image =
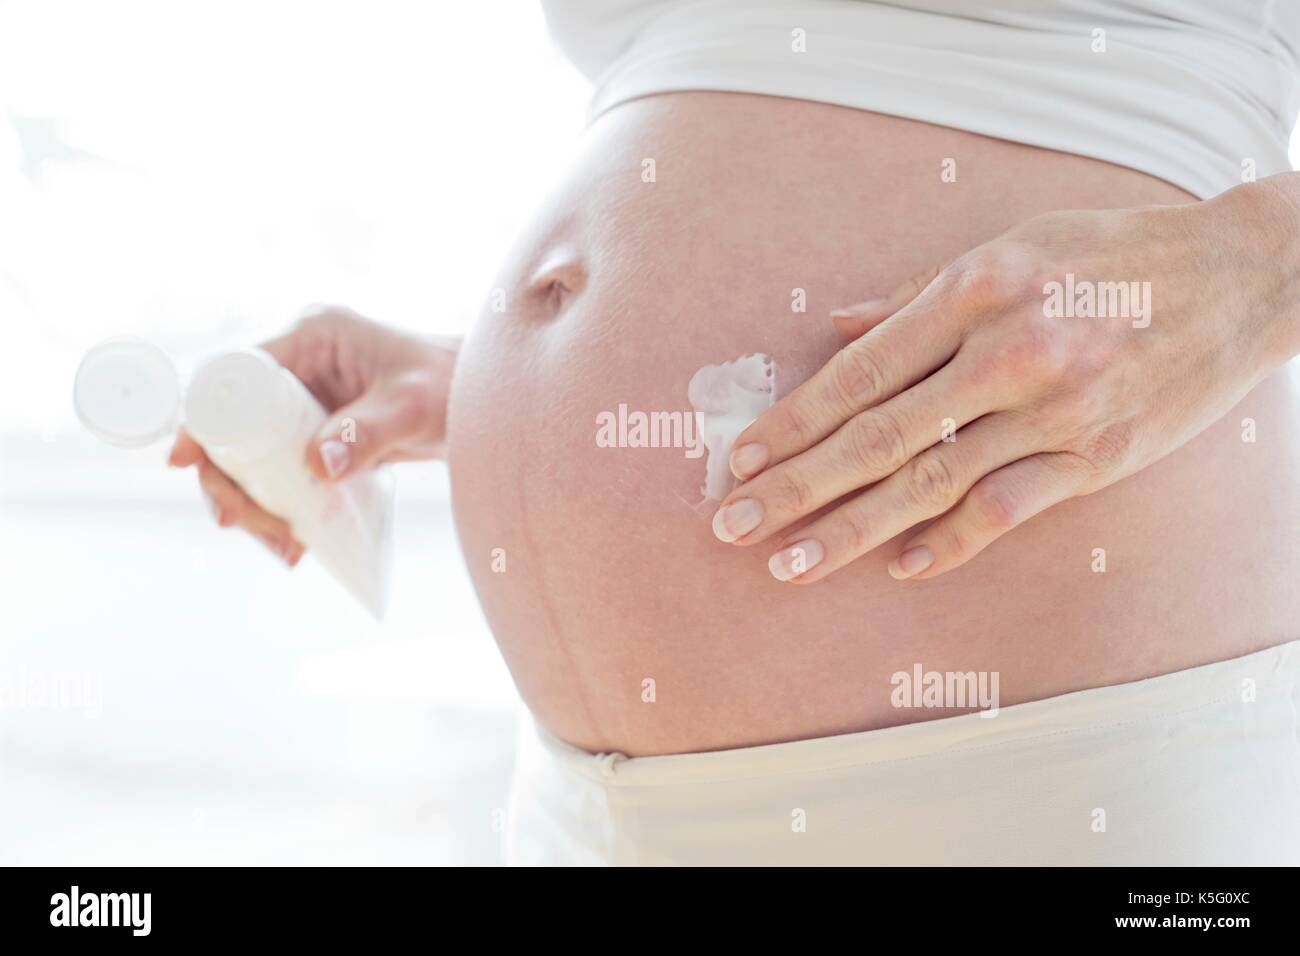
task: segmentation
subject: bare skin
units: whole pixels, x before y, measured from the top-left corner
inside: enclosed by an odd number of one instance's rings
[[[871,729],[952,714],[892,706],[890,676],[900,670],[998,671],[1002,706],[1236,657],[1292,638],[1300,605],[1292,586],[1300,558],[1300,457],[1291,441],[1296,393],[1289,375],[1236,366],[1205,387],[1220,404],[1207,427],[1128,477],[1035,514],[933,580],[894,580],[886,570],[906,539],[898,533],[807,588],[779,583],[767,569],[777,538],[753,548],[719,543],[699,502],[704,465],[675,449],[597,448],[596,414],[615,409],[686,410],[685,385],[697,368],[759,350],[775,358],[783,396],[900,309],[832,311],[891,291],[1046,212],[1186,205],[1191,197],[1146,175],[1098,162],[894,118],[812,103],[741,95],[692,93],[650,97],[615,109],[591,128],[570,172],[503,265],[497,283],[507,310],[487,309],[457,358],[447,404],[450,346],[423,356],[432,372],[393,387],[416,388],[427,415],[375,414],[394,455],[404,427],[423,454],[446,432],[458,529],[485,613],[525,700],[548,730],[584,749],[646,754],[716,749]],[[333,347],[385,333],[343,315]],[[958,182],[941,182],[940,163],[956,158]],[[372,383],[397,381],[410,367],[393,374],[371,365]],[[209,475],[205,487],[229,499],[238,491]],[[340,403],[365,397],[365,385],[335,394]],[[804,290],[807,312],[792,311],[793,290]],[[1022,418],[1030,432],[1040,407],[1030,403]],[[642,179],[647,157],[656,160],[654,182]],[[1253,421],[1257,440],[1243,442],[1244,419]],[[178,464],[195,457],[181,442]]]
[[[930,579],[958,567],[1026,520],[1069,497],[1091,494],[1141,470],[1218,420],[1281,363],[1300,294],[1300,271],[1284,268],[1222,269],[1224,259],[1284,263],[1294,240],[1294,213],[1258,184],[1232,189],[1212,202],[1097,212],[1068,211],[1040,216],[963,256],[949,267],[907,283],[886,302],[842,310],[835,319],[855,341],[739,436],[730,460],[734,474],[748,482],[730,495],[714,522],[721,539],[744,546],[779,540],[768,566],[776,578],[811,584],[919,524],[888,567],[893,578]],[[798,521],[847,496],[846,500],[810,524]]]

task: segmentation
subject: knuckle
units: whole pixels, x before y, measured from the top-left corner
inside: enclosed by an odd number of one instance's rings
[[[860,510],[844,509],[842,514],[837,516],[837,536],[846,553],[855,556],[865,553],[871,545],[871,528],[865,516]]]
[[[938,265],[934,265],[929,268],[910,277],[905,287],[911,294],[912,299],[918,297],[940,274],[944,270]]]
[[[1057,328],[1036,320],[1032,320],[1021,324],[1000,351],[1000,358],[1007,373],[1021,380],[1052,383],[1059,382],[1066,377],[1071,365],[1070,352],[1066,338]]]
[[[976,522],[981,527],[997,532],[1009,530],[1018,523],[1018,505],[1015,497],[1004,484],[990,481],[978,484],[968,495],[968,505]]]
[[[312,304],[302,310],[291,324],[286,334],[279,339],[296,354],[301,354],[305,350],[320,349],[339,338],[348,328],[361,318],[356,312],[344,306],[329,304]]]
[[[228,494],[215,499],[220,510],[218,523],[223,527],[238,525],[244,520],[246,508],[243,501],[238,495]]]
[[[320,334],[330,327],[331,314],[325,306],[310,306],[302,311],[291,325],[291,333],[301,336],[315,336]]]
[[[910,467],[906,482],[908,493],[912,500],[919,505],[931,508],[941,507],[947,504],[953,498],[956,488],[956,479],[949,464],[941,455],[930,453],[917,458]]]
[[[972,348],[966,355],[961,357],[960,364],[956,364],[957,373],[961,376],[960,386],[964,389],[989,389],[1001,387],[1011,379],[1011,373],[1004,355],[999,351]]]
[[[294,324],[296,328],[303,330],[330,329],[335,327],[353,312],[345,306],[326,303],[311,303],[300,311]]]
[[[970,307],[980,311],[1004,308],[1026,297],[1029,286],[1025,269],[1019,257],[1008,249],[989,248],[971,256],[962,262],[956,277],[956,293]]]
[[[812,500],[812,492],[810,486],[803,476],[791,468],[783,468],[771,476],[772,484],[769,496],[777,502],[780,511],[790,513],[805,513]]]
[[[856,344],[843,349],[838,353],[834,369],[834,381],[846,405],[855,409],[871,404],[886,392],[887,378],[873,348],[860,344]]]
[[[877,411],[861,415],[852,420],[846,435],[851,464],[861,471],[873,473],[891,473],[906,459],[906,442],[902,431],[895,420],[884,412]]]
[[[1132,421],[1120,421],[1105,426],[1086,441],[1084,456],[1098,472],[1110,470],[1122,464],[1129,456],[1134,447],[1136,439],[1136,427]]]
[[[935,553],[940,553],[950,561],[954,559],[960,560],[970,556],[974,549],[973,539],[961,527],[956,521],[943,522],[944,526],[940,535],[940,541]]]
[[[805,448],[817,441],[820,436],[815,423],[815,417],[801,395],[800,400],[791,400],[783,405],[780,412],[782,420],[781,430],[788,432],[794,442],[795,447]]]
[[[1040,405],[1041,421],[1051,424],[1045,433],[1052,437],[1064,437],[1066,441],[1091,434],[1101,424],[1108,420],[1110,399],[1101,389],[1078,389],[1060,388],[1051,398]]]

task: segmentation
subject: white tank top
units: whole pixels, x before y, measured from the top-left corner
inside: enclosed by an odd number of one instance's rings
[[[1300,104],[1300,0],[898,0],[892,4],[860,0],[542,0],[552,32],[569,57],[595,84],[592,117],[632,98],[670,91],[704,90],[758,93],[840,104],[1105,160],[1155,175],[1205,199],[1247,179],[1289,170],[1288,141]]]

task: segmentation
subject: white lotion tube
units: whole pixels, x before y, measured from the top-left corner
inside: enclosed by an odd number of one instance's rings
[[[340,582],[378,618],[386,612],[391,562],[393,488],[390,474],[383,470],[358,473],[335,484],[320,483],[305,466],[306,449],[327,417],[327,412],[293,374],[262,350],[248,349],[224,353],[202,366],[193,375],[184,399],[186,429],[212,460],[264,509],[288,521],[294,534]]]
[[[327,412],[293,374],[261,349],[242,349],[221,354],[196,370],[183,397],[186,430],[201,445],[210,459],[264,509],[288,522],[294,534],[332,575],[379,619],[386,612],[391,563],[394,484],[387,468],[361,472],[334,484],[319,483],[306,466],[306,449],[327,417]],[[181,388],[166,354],[139,340],[113,340],[89,352],[78,371],[75,393],[78,414],[90,429],[111,443],[134,448],[151,442],[174,429]]]

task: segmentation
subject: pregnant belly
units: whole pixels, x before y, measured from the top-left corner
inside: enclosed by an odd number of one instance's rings
[[[1100,493],[1064,503],[1015,530],[965,567],[932,581],[896,582],[885,572],[897,540],[812,588],[781,585],[766,571],[770,548],[739,549],[719,543],[710,532],[711,508],[699,506],[706,465],[684,435],[665,431],[657,447],[639,447],[635,414],[688,413],[687,385],[698,368],[758,352],[773,358],[778,396],[810,376],[839,347],[826,312],[882,293],[929,265],[942,263],[1040,211],[1189,201],[1178,189],[1129,169],[918,123],[819,104],[730,94],[686,93],[636,100],[605,115],[589,132],[569,176],[507,259],[485,312],[464,347],[453,388],[449,440],[454,508],[464,551],[490,624],[526,702],[549,731],[581,748],[643,754],[715,749],[849,732],[957,713],[899,693],[898,673],[974,673],[1001,706],[1238,656],[1295,637],[1294,578],[1300,567],[1300,467],[1291,438],[1294,388],[1287,371],[1268,379],[1218,424],[1155,466]]]

